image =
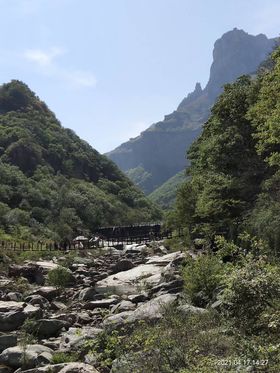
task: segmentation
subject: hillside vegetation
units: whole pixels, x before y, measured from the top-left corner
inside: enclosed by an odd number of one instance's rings
[[[280,48],[262,67],[256,77],[241,76],[236,82],[226,85],[224,91],[213,107],[211,116],[204,126],[201,136],[193,143],[188,154],[191,164],[188,172],[189,177],[179,189],[175,210],[170,215],[171,224],[184,227],[186,234],[185,243],[194,250],[182,268],[185,298],[191,305],[186,308],[186,318],[171,312],[161,324],[142,331],[141,338],[137,334],[137,341],[144,351],[158,350],[158,355],[146,359],[134,357],[133,365],[146,366],[142,371],[191,373],[234,372],[262,372],[277,373],[280,369],[279,339],[280,323],[280,219],[280,134],[279,130],[280,116]],[[178,245],[183,246],[182,240]]]
[[[229,239],[236,240],[239,234],[245,230],[267,242],[270,247],[278,250],[280,234],[279,216],[280,210],[279,202],[280,146],[279,121],[280,115],[280,53],[279,49],[273,55],[274,64],[269,70],[263,67],[256,78],[241,77],[235,83],[225,86],[225,91],[219,98],[213,108],[211,117],[204,126],[201,136],[193,143],[188,154],[191,164],[189,170],[190,180],[186,181],[180,191],[177,202],[177,217],[180,222],[188,226],[190,232],[193,237],[201,235],[208,239],[212,239],[216,234],[222,233]]]
[[[168,209],[172,208],[176,200],[176,197],[178,189],[185,180],[186,178],[185,171],[181,171],[169,179],[163,184],[158,188],[148,195],[148,198],[159,206],[163,209]]]
[[[77,136],[72,130],[63,128],[55,116],[41,100],[23,83],[19,81],[13,81],[0,87],[0,229],[5,233],[24,238],[39,237],[56,239],[70,237],[81,232],[90,232],[100,225],[117,224],[150,221],[159,218],[160,213],[118,168],[115,164],[97,152],[88,144]]]

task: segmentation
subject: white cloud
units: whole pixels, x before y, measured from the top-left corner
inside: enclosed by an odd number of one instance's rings
[[[63,67],[56,61],[57,57],[64,55],[67,52],[62,48],[57,47],[53,47],[47,50],[37,49],[28,49],[23,52],[22,57],[27,61],[32,63],[36,65],[39,70],[39,72],[45,75],[57,78],[64,81],[69,84],[73,87],[95,87],[97,82],[95,76],[92,72],[88,71],[84,71],[79,69],[72,69],[67,67]]]
[[[49,51],[45,51],[38,49],[29,49],[25,51],[23,55],[25,59],[29,60],[36,63],[41,66],[51,66],[53,63],[55,58],[65,53],[62,49],[57,47],[52,47]]]
[[[83,87],[95,87],[97,82],[95,77],[93,73],[85,71],[75,70],[71,72],[65,72],[61,74],[64,75],[65,79],[69,81],[70,83]]]

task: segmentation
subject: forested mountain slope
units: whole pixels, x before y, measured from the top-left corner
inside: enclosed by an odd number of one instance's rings
[[[235,29],[226,33],[215,43],[209,81],[204,90],[198,82],[194,91],[185,98],[174,112],[166,116],[163,121],[154,124],[135,138],[121,145],[107,155],[123,170],[127,172],[128,176],[146,193],[150,193],[178,172],[184,169],[186,165],[185,152],[200,133],[202,125],[209,116],[211,107],[220,93],[224,84],[234,81],[239,75],[254,73],[260,64],[272,50],[275,45],[275,39],[269,39],[263,34],[252,36],[241,30]]]
[[[192,237],[204,236],[208,240],[221,233],[231,240],[237,240],[240,233],[246,231],[264,241],[272,249],[279,253],[280,235],[280,226],[279,222],[280,210],[279,200],[280,190],[280,133],[279,129],[280,117],[280,49],[272,54],[272,59],[265,64],[256,77],[245,76],[238,79],[235,83],[225,86],[225,90],[213,107],[211,117],[204,126],[201,136],[193,143],[188,154],[191,161],[189,171],[190,179],[186,181],[180,191],[177,201],[177,212],[178,223],[187,226]]]
[[[23,83],[19,81],[13,81],[0,87],[0,227],[3,231],[19,236],[49,237],[55,239],[69,237],[80,232],[90,232],[99,225],[129,223],[159,219],[159,212],[118,168],[115,164],[97,152],[88,144],[77,136],[72,130],[63,128],[55,116],[41,100]]]

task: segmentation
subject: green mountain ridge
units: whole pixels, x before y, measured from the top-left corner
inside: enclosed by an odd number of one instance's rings
[[[148,195],[148,198],[163,209],[168,209],[172,208],[175,203],[176,199],[177,192],[179,187],[183,184],[186,179],[186,175],[185,171],[181,171],[169,179],[158,188]]]
[[[114,163],[96,151],[87,143],[79,138],[72,130],[63,128],[55,116],[48,108],[24,83],[15,80],[0,87],[0,229],[13,235],[27,237],[36,236],[56,239],[70,237],[81,232],[91,232],[100,225],[113,225],[145,221],[157,220],[161,212],[149,201],[145,197],[119,169]]]

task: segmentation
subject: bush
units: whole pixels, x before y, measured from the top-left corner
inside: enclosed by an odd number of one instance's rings
[[[112,373],[147,373],[151,372],[156,373],[176,373],[183,369],[190,369],[185,372],[200,372],[199,368],[202,360],[208,365],[208,370],[202,371],[206,373],[216,371],[215,361],[228,356],[232,356],[235,346],[235,342],[233,337],[227,336],[221,326],[220,319],[218,314],[209,312],[205,314],[189,315],[180,314],[174,307],[170,307],[165,310],[164,318],[155,325],[150,325],[144,322],[139,325],[131,335],[124,337],[122,344],[122,354],[113,365]]]
[[[228,319],[245,334],[255,332],[257,332],[260,327],[259,319],[263,312],[273,307],[280,299],[280,271],[278,266],[274,265],[268,264],[264,257],[254,259],[249,256],[244,264],[237,266],[228,274],[223,278],[224,290],[220,298],[222,302],[222,306],[223,312]]]
[[[60,266],[52,270],[48,273],[48,283],[53,286],[60,287],[65,287],[71,285],[73,282],[73,276],[71,272],[67,269],[63,267]]]
[[[75,362],[79,361],[79,355],[76,353],[57,352],[56,352],[55,352],[52,357],[52,363],[54,364],[67,363],[71,362]]]
[[[195,259],[191,259],[183,269],[184,286],[185,292],[190,301],[196,306],[201,307],[205,307],[209,302],[214,301],[218,290],[221,285],[222,276],[224,273],[227,266],[220,261],[219,258],[213,255],[208,254],[206,255],[202,255]]]

